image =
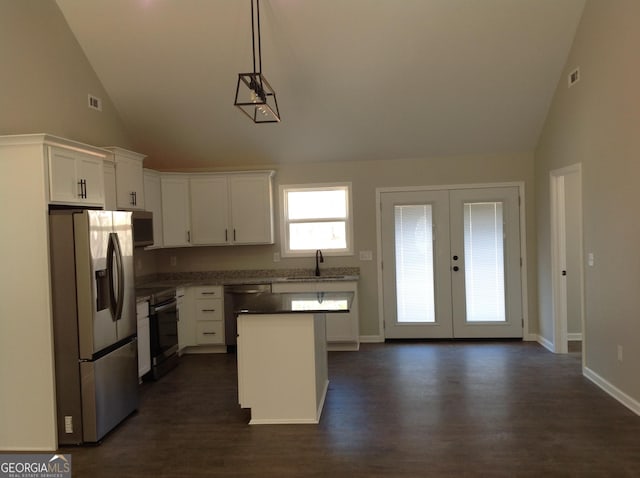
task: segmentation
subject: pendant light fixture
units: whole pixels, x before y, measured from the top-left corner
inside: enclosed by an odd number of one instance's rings
[[[251,0],[251,5],[253,68],[253,72],[247,73],[239,73],[234,105],[241,109],[254,123],[275,123],[281,121],[275,92],[262,73],[260,27],[260,21],[259,0]],[[257,69],[256,66],[256,48],[257,50]]]

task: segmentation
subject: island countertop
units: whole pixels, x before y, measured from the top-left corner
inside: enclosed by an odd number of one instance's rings
[[[249,295],[245,297],[238,310],[233,311],[238,314],[284,314],[307,313],[330,313],[349,312],[354,296],[353,292],[348,292],[310,292],[288,293],[275,293],[267,292]]]

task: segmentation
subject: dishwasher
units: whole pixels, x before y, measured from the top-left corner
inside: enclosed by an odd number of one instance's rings
[[[249,298],[259,294],[271,293],[271,283],[263,284],[246,284],[224,285],[224,313],[225,339],[228,352],[235,352],[237,341],[237,311],[247,307],[244,305]]]

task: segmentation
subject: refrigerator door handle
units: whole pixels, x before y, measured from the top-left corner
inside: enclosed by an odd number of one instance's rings
[[[124,273],[121,249],[117,233],[110,233],[109,238],[107,252],[107,267],[109,278],[109,288],[110,308],[113,322],[121,319],[124,302]],[[116,270],[114,271],[114,259],[115,259]],[[114,272],[118,275],[114,279]],[[115,290],[116,285],[117,285],[117,296]],[[116,280],[117,284],[114,284]]]

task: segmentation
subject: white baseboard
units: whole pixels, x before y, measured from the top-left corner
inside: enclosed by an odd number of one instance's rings
[[[583,367],[583,375],[590,380],[600,388],[636,414],[640,416],[640,403],[632,397],[628,395],[624,392],[587,367]]]
[[[360,342],[363,343],[384,343],[385,340],[383,336],[379,335],[361,335],[360,338]]]
[[[567,336],[567,340],[570,341],[582,341],[582,333],[580,332],[576,333],[568,333]]]
[[[550,351],[555,353],[553,343],[549,340],[542,336],[538,335],[537,338],[537,342]]]

